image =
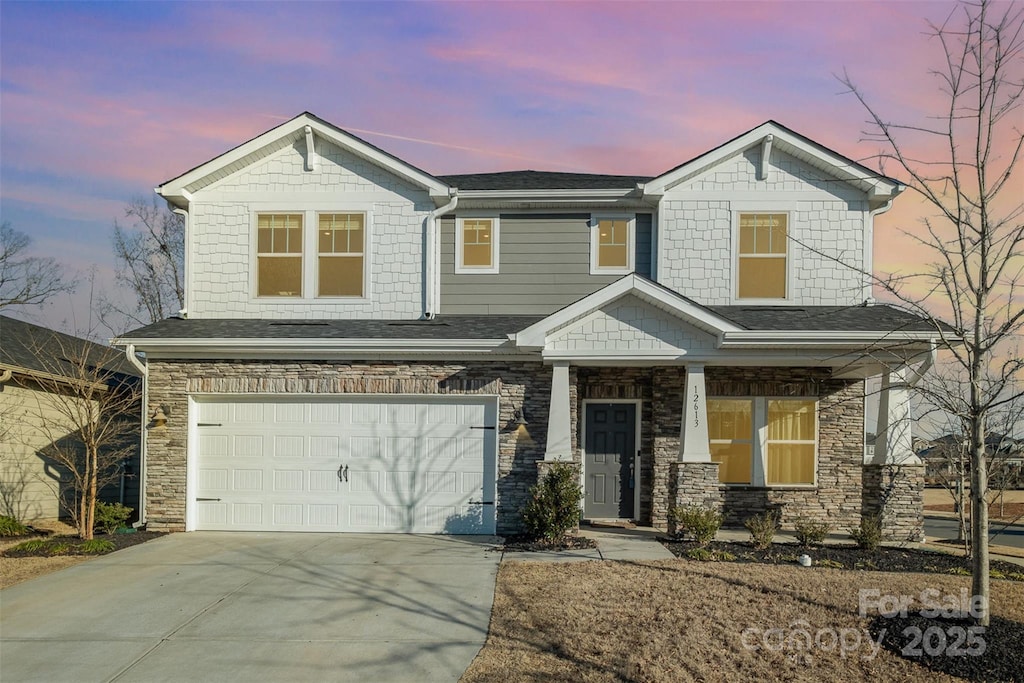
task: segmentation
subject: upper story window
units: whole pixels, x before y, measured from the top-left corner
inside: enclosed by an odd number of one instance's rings
[[[257,296],[301,297],[302,293],[303,265],[303,216],[299,214],[259,214],[257,221]]]
[[[737,299],[785,299],[787,295],[787,241],[788,213],[740,213],[739,218],[739,227],[737,275]]]
[[[318,282],[317,295],[321,297],[360,297],[364,295],[365,244],[365,213],[323,213],[318,215]]]
[[[462,217],[457,220],[456,253],[456,273],[467,274],[494,274],[499,272],[499,219],[495,217]]]
[[[628,274],[634,270],[635,216],[598,216],[594,215],[591,224],[591,274]]]
[[[815,484],[817,441],[817,402],[813,399],[779,399],[758,397],[754,398],[709,398],[707,402],[709,437],[712,459],[719,463],[719,478],[722,483],[761,486],[811,486]]]

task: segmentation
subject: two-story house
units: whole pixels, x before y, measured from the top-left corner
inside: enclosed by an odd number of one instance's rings
[[[656,177],[518,171],[448,176],[431,175],[306,112],[156,188],[186,220],[186,307],[180,316],[133,331],[117,341],[147,358],[148,425],[144,467],[144,518],[153,529],[514,533],[529,488],[551,462],[577,462],[584,490],[583,516],[665,526],[670,508],[687,503],[719,506],[732,524],[767,508],[781,509],[784,524],[805,516],[848,530],[865,515],[882,513],[891,536],[920,537],[922,469],[910,446],[908,383],[929,360],[938,334],[927,323],[871,298],[873,221],[903,189],[899,183],[770,121]],[[864,378],[882,374],[885,380],[874,455],[864,458]]]

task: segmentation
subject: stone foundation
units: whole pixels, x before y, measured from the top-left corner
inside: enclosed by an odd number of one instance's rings
[[[862,513],[864,517],[879,515],[882,521],[883,539],[891,541],[916,543],[924,540],[923,513],[924,465],[872,465],[863,465]]]

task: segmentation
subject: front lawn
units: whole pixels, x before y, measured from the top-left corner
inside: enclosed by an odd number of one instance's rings
[[[860,617],[861,589],[878,592],[869,595],[919,597],[925,588],[934,589],[943,601],[970,587],[970,578],[952,575],[839,570],[819,567],[807,569],[791,564],[719,563],[670,560],[638,563],[597,561],[560,564],[505,561],[499,571],[488,641],[462,679],[466,683],[489,681],[738,681],[765,680],[848,681],[946,681],[963,680],[927,669],[920,660],[908,660],[876,644],[879,624],[887,626],[874,607]],[[1024,583],[993,580],[994,614],[1020,631],[1024,620]],[[1004,671],[1024,671],[1024,648],[1000,648],[990,653]],[[901,633],[889,633],[883,640],[912,645]],[[802,632],[811,635],[811,647],[803,647]],[[1009,680],[998,674],[986,680]]]

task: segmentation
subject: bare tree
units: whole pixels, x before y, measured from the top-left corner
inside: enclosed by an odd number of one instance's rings
[[[958,420],[968,441],[967,454],[971,474],[972,590],[984,603],[978,623],[989,624],[988,475],[986,445],[990,416],[1001,407],[1019,400],[1023,362],[1018,347],[1024,319],[1019,293],[1024,277],[1024,230],[1018,165],[1024,140],[1019,124],[1024,82],[1024,8],[981,0],[961,3],[942,25],[929,24],[929,34],[942,46],[943,62],[933,71],[943,94],[943,109],[920,123],[896,123],[883,117],[846,72],[840,79],[868,113],[866,137],[882,146],[876,158],[882,168],[894,164],[934,214],[924,220],[924,232],[907,233],[934,256],[934,263],[924,272],[892,276],[878,282],[886,293],[910,309],[932,320],[950,359],[932,381],[917,385],[925,401]]]
[[[0,310],[10,306],[34,306],[44,304],[55,295],[73,290],[76,285],[75,281],[66,277],[60,264],[54,258],[29,256],[26,252],[31,245],[31,238],[26,234],[16,230],[7,221],[0,225]]]
[[[131,324],[147,324],[167,318],[184,308],[184,219],[155,198],[151,203],[136,197],[125,206],[125,218],[131,222],[127,225],[115,221],[113,235],[114,254],[117,264],[116,279],[129,293],[130,300],[125,302],[115,301],[106,296],[101,306],[103,316],[108,326],[118,331],[109,321],[114,317],[124,318]]]
[[[141,381],[128,367],[121,351],[54,332],[35,336],[28,344],[44,369],[15,380],[33,389],[33,399],[23,406],[23,414],[45,444],[38,452],[57,471],[53,483],[63,508],[71,518],[83,539],[92,539],[95,510],[101,488],[118,480],[123,462],[138,449]]]

